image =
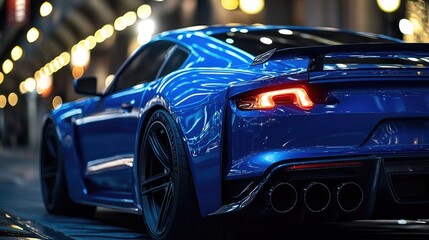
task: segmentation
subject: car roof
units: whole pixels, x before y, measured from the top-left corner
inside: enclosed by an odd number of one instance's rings
[[[312,26],[286,25],[278,25],[256,24],[251,25],[241,24],[228,24],[224,25],[201,25],[182,28],[177,29],[173,30],[168,30],[158,34],[159,36],[164,37],[176,37],[183,34],[202,34],[210,36],[212,35],[226,33],[230,32],[248,30],[246,31],[265,30],[285,29],[290,30],[304,30],[309,31],[313,30],[315,31],[340,32],[354,34],[364,36],[370,36],[384,39],[393,41],[402,42],[402,40],[392,37],[381,34],[374,33],[349,30],[330,27]]]

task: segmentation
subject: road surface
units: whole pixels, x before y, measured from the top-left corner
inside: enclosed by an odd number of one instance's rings
[[[49,215],[45,210],[41,199],[38,166],[38,152],[25,149],[0,149],[0,239],[34,239],[53,239],[58,240],[73,239],[78,240],[123,239],[136,239],[149,240],[150,238],[145,231],[141,216],[119,212],[103,208],[98,208],[96,214],[90,218],[78,218]],[[346,239],[358,240],[407,239],[429,239],[429,220],[399,220],[356,221],[347,223],[332,223],[317,225],[307,225],[286,227],[269,224],[257,223],[244,226],[237,231],[237,239],[289,239],[293,240],[314,239],[316,234],[317,239],[341,240]]]

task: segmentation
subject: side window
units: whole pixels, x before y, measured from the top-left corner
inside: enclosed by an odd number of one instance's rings
[[[159,41],[147,45],[130,60],[119,75],[115,82],[114,92],[126,89],[141,83],[152,81],[156,78],[157,74],[161,67],[166,57],[166,55],[170,48],[174,43],[166,41]]]
[[[185,61],[189,55],[188,51],[180,46],[176,44],[169,52],[168,60],[165,62],[161,69],[161,71],[158,76],[159,77],[165,76],[166,75],[180,68],[181,66]]]

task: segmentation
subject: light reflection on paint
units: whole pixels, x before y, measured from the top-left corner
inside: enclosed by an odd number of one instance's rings
[[[95,160],[88,162],[86,170],[86,174],[90,174],[114,168],[121,167],[127,167],[132,168],[133,166],[133,156],[128,155],[126,156],[116,156],[114,157]]]

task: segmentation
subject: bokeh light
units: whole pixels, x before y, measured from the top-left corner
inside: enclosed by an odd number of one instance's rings
[[[399,7],[401,3],[401,1],[399,0],[377,0],[377,3],[380,9],[385,12],[390,13],[391,13],[397,10]]]
[[[45,2],[41,5],[40,10],[40,14],[42,17],[46,17],[47,16],[52,12],[53,8],[52,4],[49,2]]]
[[[18,103],[18,97],[16,93],[13,92],[9,94],[8,97],[8,101],[9,105],[13,107],[14,106]]]
[[[2,67],[3,73],[6,74],[10,73],[12,71],[14,66],[12,61],[9,59],[7,59],[3,62]]]
[[[149,17],[150,17],[151,13],[152,13],[152,9],[151,9],[150,5],[144,4],[138,8],[137,11],[137,16],[141,19],[145,19]]]
[[[221,0],[221,4],[224,9],[229,10],[234,10],[238,8],[239,6],[239,0]]]
[[[20,59],[23,55],[23,49],[19,46],[15,46],[11,51],[11,57],[13,61],[16,61]]]
[[[55,96],[52,101],[52,105],[54,109],[56,109],[62,106],[63,101],[61,97],[59,96]]]
[[[406,19],[401,19],[399,22],[399,28],[401,32],[401,33],[406,34],[413,34],[414,32],[414,28],[413,24],[410,20]]]
[[[34,42],[38,39],[40,34],[38,29],[34,27],[32,27],[27,33],[26,38],[27,36],[27,41],[30,43]]]
[[[5,96],[4,95],[0,95],[0,108],[4,108],[6,106],[7,102],[7,100]]]
[[[264,8],[265,4],[264,0],[240,0],[239,5],[240,8],[244,13],[249,14],[251,15],[260,13]]]

